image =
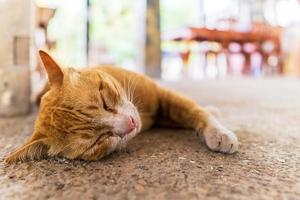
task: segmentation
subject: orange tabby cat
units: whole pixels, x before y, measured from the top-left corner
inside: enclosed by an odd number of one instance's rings
[[[115,67],[106,66],[81,70],[70,68],[62,70],[54,60],[45,51],[40,51],[39,54],[48,74],[50,89],[42,98],[32,137],[20,148],[5,158],[5,162],[10,163],[21,160],[38,159],[47,156],[59,155],[71,159],[97,160],[123,146],[140,132],[150,128],[157,121],[171,122],[182,127],[194,129],[199,133],[203,133],[207,146],[212,150],[227,153],[237,152],[238,146],[238,141],[234,133],[222,126],[215,117],[191,100],[173,91],[163,88],[147,77],[139,74]]]

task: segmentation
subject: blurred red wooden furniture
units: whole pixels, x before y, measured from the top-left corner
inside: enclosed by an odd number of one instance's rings
[[[281,33],[281,28],[277,27],[273,27],[262,24],[253,24],[252,29],[247,32],[243,32],[232,30],[215,30],[204,28],[193,27],[189,27],[176,31],[174,31],[170,34],[165,35],[162,39],[170,41],[186,42],[187,44],[192,41],[202,42],[206,41],[211,42],[215,42],[220,43],[221,49],[217,51],[213,51],[209,50],[204,53],[207,60],[207,55],[212,53],[217,55],[220,53],[225,53],[227,56],[227,63],[230,71],[231,66],[228,57],[232,54],[237,53],[230,50],[230,44],[235,43],[239,44],[241,46],[239,54],[240,53],[244,55],[245,61],[243,68],[243,74],[251,74],[251,55],[253,52],[257,52],[261,55],[262,59],[262,66],[266,68],[266,67],[270,66],[268,60],[271,55],[276,57],[278,62],[276,64],[277,71],[280,73],[282,72],[282,67],[281,60],[282,54],[280,37]],[[185,52],[181,52],[181,57],[184,64],[187,64],[190,56],[191,50],[187,49]],[[245,48],[247,44],[250,44],[256,48],[249,51]],[[266,42],[271,42],[271,48],[266,45],[265,46]]]

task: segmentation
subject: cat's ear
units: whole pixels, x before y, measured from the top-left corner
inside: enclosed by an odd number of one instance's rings
[[[14,163],[18,161],[32,160],[39,159],[46,156],[48,151],[48,147],[45,144],[45,139],[31,139],[21,147],[10,154],[4,159],[4,162],[8,164]]]
[[[54,86],[59,87],[62,85],[63,79],[64,74],[59,66],[49,54],[44,51],[40,50],[39,51],[39,55],[44,66],[47,72],[50,85],[50,87]]]

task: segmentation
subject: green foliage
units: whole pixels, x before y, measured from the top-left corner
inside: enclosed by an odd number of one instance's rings
[[[198,3],[197,5],[197,0],[186,0],[184,1],[180,0],[161,0],[160,10],[161,24],[161,29],[162,33],[163,31],[175,29],[190,25],[195,25],[199,19],[197,19],[198,15],[197,11],[200,10],[196,7],[200,5]]]
[[[135,17],[133,8],[134,2],[133,0],[119,1],[121,0],[91,0],[92,11],[91,24],[90,31],[91,35],[91,43],[95,44],[99,46],[103,47],[116,58],[117,63],[122,63],[129,59],[131,60],[136,59],[135,42],[137,33],[135,29]]]

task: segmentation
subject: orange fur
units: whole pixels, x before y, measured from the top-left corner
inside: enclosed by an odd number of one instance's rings
[[[208,127],[210,122],[215,120],[211,114],[202,108],[193,101],[174,91],[161,87],[146,76],[112,66],[105,66],[80,70],[69,68],[62,70],[56,63],[47,53],[40,51],[40,56],[45,66],[48,75],[50,88],[42,98],[38,115],[35,124],[33,136],[26,144],[5,158],[5,162],[10,163],[20,160],[39,159],[45,156],[51,156],[60,155],[72,159],[97,160],[113,151],[117,148],[121,148],[126,142],[132,138],[139,132],[148,129],[155,123],[157,119],[169,121],[181,127],[194,129],[199,132],[203,131]],[[123,116],[124,120],[128,111],[135,118],[137,125],[137,129],[124,137],[120,137],[122,130],[117,129],[119,125],[115,125],[114,122]],[[212,147],[208,146],[213,150],[217,150]]]

